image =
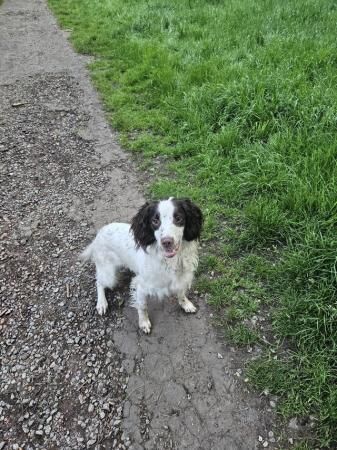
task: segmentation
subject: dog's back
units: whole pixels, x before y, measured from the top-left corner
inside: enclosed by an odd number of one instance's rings
[[[116,270],[120,267],[126,267],[137,273],[138,269],[135,263],[137,259],[136,255],[138,251],[136,248],[132,233],[130,231],[130,225],[125,223],[111,223],[101,228],[92,242],[85,249],[79,257],[84,261],[92,260],[97,266],[113,264]]]

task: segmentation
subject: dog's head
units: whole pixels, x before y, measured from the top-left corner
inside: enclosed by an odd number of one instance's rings
[[[171,258],[175,256],[180,249],[183,240],[188,241],[199,239],[201,231],[203,219],[201,211],[191,200],[170,198],[171,199],[150,203],[148,202],[143,205],[133,219],[131,225],[131,229],[134,235],[136,245],[146,250],[146,247],[156,242],[166,258]]]

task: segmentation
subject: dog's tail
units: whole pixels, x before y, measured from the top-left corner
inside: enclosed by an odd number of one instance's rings
[[[89,244],[79,256],[79,260],[83,262],[81,263],[84,264],[90,260],[92,259],[93,253],[93,248],[92,244],[93,243]]]

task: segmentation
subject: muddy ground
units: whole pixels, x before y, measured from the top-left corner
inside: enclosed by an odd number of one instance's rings
[[[5,0],[0,9],[0,71],[1,241],[0,267],[1,285],[0,322],[1,356],[0,379],[0,449],[100,449],[123,448],[141,449],[246,450],[266,447],[277,448],[278,435],[272,426],[272,411],[266,399],[249,393],[241,375],[247,355],[218,341],[210,322],[210,312],[198,292],[190,293],[199,310],[195,316],[184,315],[173,299],[151,306],[150,313],[154,329],[149,337],[137,330],[137,313],[128,304],[128,273],[122,276],[120,288],[111,295],[108,316],[101,318],[95,311],[94,268],[78,264],[77,256],[101,225],[113,221],[128,221],[143,202],[144,190],[135,166],[118,145],[115,133],[109,128],[97,95],[90,83],[84,58],[74,53],[43,0]]]

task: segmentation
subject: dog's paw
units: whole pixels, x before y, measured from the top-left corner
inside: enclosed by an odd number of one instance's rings
[[[184,301],[180,302],[180,305],[185,312],[188,313],[194,313],[198,310],[197,309],[193,304],[192,302],[187,299],[184,299]]]
[[[149,334],[151,331],[151,323],[149,319],[148,318],[144,318],[141,320],[139,320],[139,327],[144,333]]]
[[[96,308],[99,315],[103,315],[107,312],[108,306],[108,304],[106,300],[105,301],[99,302],[97,302]]]

